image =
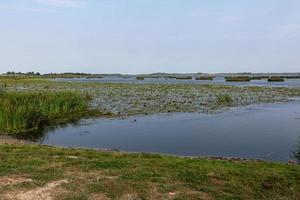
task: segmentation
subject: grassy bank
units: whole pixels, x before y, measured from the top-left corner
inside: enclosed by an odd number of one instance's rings
[[[114,152],[103,152],[91,150],[65,149],[32,145],[0,145],[0,196],[4,199],[11,199],[26,195],[36,195],[42,191],[44,199],[49,196],[53,199],[158,199],[285,199],[300,199],[300,166],[252,161],[235,161],[207,159],[196,159],[144,154],[129,154]]]
[[[36,92],[32,91],[20,92],[14,92],[1,89],[0,92],[0,130],[9,133],[14,134],[22,132],[26,132],[36,130],[41,127],[57,121],[74,119],[86,115],[88,111],[88,97],[76,92],[58,91],[60,92],[46,91],[40,91]]]

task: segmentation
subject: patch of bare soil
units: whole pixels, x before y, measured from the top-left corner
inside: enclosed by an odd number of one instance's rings
[[[0,145],[3,144],[24,144],[29,142],[23,141],[25,140],[20,140],[9,136],[3,135],[2,136],[0,131]]]
[[[32,180],[32,179],[20,177],[0,177],[0,187],[11,185],[15,185],[27,182],[31,182]]]
[[[121,196],[120,200],[140,200],[140,199],[137,194],[125,194]]]
[[[45,186],[43,187],[39,187],[32,190],[26,191],[19,191],[11,193],[5,195],[5,198],[9,200],[52,200],[58,195],[65,191],[64,190],[58,187],[69,182],[68,180],[59,180],[61,181],[57,181],[49,183]]]
[[[205,200],[213,200],[213,198],[209,193],[197,191],[186,191],[185,193],[187,196],[194,197],[198,199]]]
[[[93,194],[87,199],[90,200],[112,200],[109,198],[105,196],[107,195],[103,194]]]

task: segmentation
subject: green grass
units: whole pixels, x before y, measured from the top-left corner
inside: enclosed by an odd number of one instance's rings
[[[202,158],[183,158],[159,155],[141,154],[130,154],[114,152],[104,152],[92,150],[66,149],[33,145],[0,145],[0,178],[5,177],[25,177],[34,180],[29,183],[17,184],[0,188],[0,197],[10,193],[26,191],[45,186],[49,182],[66,179],[70,182],[52,190],[53,194],[58,200],[65,199],[87,199],[96,194],[112,199],[129,199],[124,197],[129,195],[137,197],[131,199],[169,199],[169,195],[173,194],[175,199],[278,199],[295,200],[300,198],[300,166],[256,161],[233,161]]]
[[[215,78],[212,76],[199,76],[194,79],[196,80],[212,80]]]
[[[270,77],[268,76],[253,76],[252,75],[251,80],[258,80],[267,79]]]
[[[194,78],[191,76],[176,76],[176,79],[179,80],[191,80]]]
[[[233,98],[229,95],[227,94],[218,94],[220,95],[216,95],[217,103],[218,104],[229,104],[233,102]]]
[[[144,80],[145,78],[146,77],[139,76],[135,78],[137,79],[135,80]]]
[[[82,116],[85,115],[88,110],[88,98],[80,93],[74,92],[68,92],[64,91],[56,92],[47,91],[47,92],[40,91],[34,92],[35,91],[27,92],[18,92],[6,91],[0,88],[0,130],[4,132],[11,133],[16,133],[25,132],[29,131],[36,130],[42,126],[59,120],[64,120]]]
[[[268,82],[284,82],[285,81],[284,78],[277,76],[273,76],[268,78]]]
[[[227,82],[249,82],[251,81],[251,77],[247,76],[236,76],[234,77],[224,77]]]

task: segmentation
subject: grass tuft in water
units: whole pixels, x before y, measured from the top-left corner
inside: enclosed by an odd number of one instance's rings
[[[251,81],[251,77],[247,76],[238,76],[234,77],[224,77],[227,83],[228,82],[249,82]]]
[[[218,94],[220,95],[216,95],[217,103],[220,104],[229,104],[233,102],[233,99],[230,95],[226,94]]]
[[[57,92],[8,92],[0,88],[0,130],[5,132],[14,134],[17,133],[30,131],[35,130],[44,125],[48,124],[57,120],[65,120],[70,119],[84,115],[88,109],[88,98],[80,93],[72,92],[64,92],[66,91]]]
[[[198,76],[200,77],[196,77],[195,80],[212,80],[215,78],[212,76]]]
[[[268,82],[284,82],[284,78],[277,76],[273,76],[268,78]]]

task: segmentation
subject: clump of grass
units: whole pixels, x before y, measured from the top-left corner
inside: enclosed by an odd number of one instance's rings
[[[258,80],[267,79],[270,77],[266,76],[253,76],[252,75],[251,80]]]
[[[145,78],[146,77],[139,76],[135,78],[138,80],[144,80]]]
[[[212,80],[215,78],[212,76],[200,76],[198,77],[194,78],[197,80]]]
[[[87,76],[86,79],[101,79],[105,77],[102,76]]]
[[[292,79],[300,79],[300,76],[287,76],[283,78]]]
[[[220,95],[216,95],[217,103],[220,104],[229,104],[233,102],[233,99],[230,95],[226,94],[218,94]]]
[[[0,94],[0,130],[9,133],[16,134],[16,133],[32,131],[37,129],[44,125],[48,124],[57,120],[65,120],[70,119],[84,115],[88,109],[88,98],[80,93],[72,92],[6,92],[6,91]]]
[[[177,76],[176,79],[179,80],[190,80],[194,77],[190,76]]]
[[[0,97],[5,94],[7,85],[5,83],[4,85],[0,85]]]
[[[284,78],[277,76],[272,76],[268,78],[268,82],[284,82]]]
[[[224,77],[227,82],[249,82],[251,81],[251,77],[247,76],[236,76],[234,77]]]

